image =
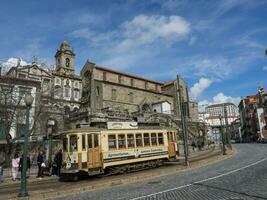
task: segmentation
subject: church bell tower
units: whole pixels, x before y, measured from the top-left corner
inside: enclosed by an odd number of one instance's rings
[[[75,74],[74,61],[75,58],[74,49],[70,47],[70,46],[67,41],[63,41],[56,53],[55,55],[56,63],[56,68],[55,70],[60,73],[68,75],[73,75]]]

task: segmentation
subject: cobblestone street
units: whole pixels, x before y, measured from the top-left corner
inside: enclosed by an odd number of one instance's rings
[[[211,165],[209,166],[178,174],[167,175],[146,181],[141,181],[137,183],[109,188],[75,195],[57,199],[104,199],[132,199],[136,200],[153,199],[164,199],[173,200],[177,199],[186,200],[201,200],[205,199],[218,200],[242,200],[267,199],[267,194],[265,186],[267,185],[267,175],[266,170],[267,160],[266,155],[267,145],[255,144],[238,144],[234,146],[237,150],[237,154],[231,158]]]

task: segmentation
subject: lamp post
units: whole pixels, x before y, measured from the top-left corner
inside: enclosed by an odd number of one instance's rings
[[[177,89],[176,94],[178,91],[179,97],[179,99],[177,99],[177,106],[180,107],[180,112],[182,125],[183,135],[184,150],[185,164],[187,166],[189,166],[188,151],[188,139],[187,132],[186,119],[184,107],[184,101],[182,97],[182,92],[180,86],[179,77],[177,74],[177,80],[176,91]],[[178,103],[179,101],[179,105]]]
[[[27,166],[28,148],[28,142],[29,124],[29,112],[34,99],[31,94],[27,94],[24,99],[26,106],[26,123],[24,131],[24,138],[23,155],[22,165],[21,180],[21,186],[20,191],[18,195],[18,197],[24,197],[28,196],[27,185],[26,174]]]
[[[227,143],[229,148],[232,150],[231,141],[230,135],[228,134],[230,134],[228,120],[228,116],[226,104],[224,102],[224,111],[225,125],[225,130]]]
[[[48,163],[47,163],[50,169],[51,166],[52,160],[52,138],[53,128],[55,125],[55,120],[51,119],[49,119],[47,123],[47,130],[48,146]]]
[[[220,113],[219,117],[220,121],[220,129],[221,135],[222,145],[223,155],[226,155],[225,140],[224,134],[222,128],[222,117]]]

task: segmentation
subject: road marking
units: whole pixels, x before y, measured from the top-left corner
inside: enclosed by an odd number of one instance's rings
[[[173,188],[166,190],[161,191],[161,192],[154,193],[147,195],[143,195],[145,196],[137,197],[130,200],[136,200],[141,199],[147,197],[149,197],[164,193],[169,192],[174,190],[183,188],[191,186],[195,184],[202,183],[207,181],[212,180],[228,175],[242,170],[258,164],[266,160],[267,160],[267,156],[266,158],[260,160],[256,162],[240,168],[227,172],[223,174],[219,175],[209,178],[205,179],[195,182],[191,183],[193,184],[188,184]]]

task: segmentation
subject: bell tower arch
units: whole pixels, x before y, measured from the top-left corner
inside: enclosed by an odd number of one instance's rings
[[[74,49],[71,47],[70,46],[66,40],[61,43],[60,47],[57,51],[55,55],[56,63],[56,69],[54,69],[58,72],[69,75],[74,75],[75,73],[75,69],[74,65],[75,57]]]

